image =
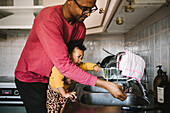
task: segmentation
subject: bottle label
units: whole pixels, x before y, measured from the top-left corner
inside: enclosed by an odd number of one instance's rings
[[[157,102],[162,103],[164,103],[164,88],[162,87],[157,87]]]

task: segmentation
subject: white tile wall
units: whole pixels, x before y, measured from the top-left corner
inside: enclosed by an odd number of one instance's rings
[[[110,35],[102,34],[104,35],[99,34],[101,35],[90,35],[86,36],[86,39],[84,43],[87,48],[87,49],[85,52],[84,61],[92,62],[94,63],[101,62],[103,58],[104,58],[109,55],[101,49],[103,48],[109,51],[114,54],[116,54],[120,51],[123,51],[124,47],[124,36],[120,35]],[[23,48],[27,39],[28,35],[29,34],[17,34],[15,35],[8,35],[7,39],[1,39],[0,37],[0,76],[14,76],[14,71],[18,61]]]
[[[124,50],[124,36],[122,35],[116,35],[100,34],[96,34],[94,35],[90,35],[86,36],[86,39],[84,44],[87,48],[86,52],[85,50],[84,61],[92,62],[94,63],[101,62],[105,57],[111,55],[102,50],[102,48],[103,48],[108,51],[112,53],[113,54],[117,54],[119,52]]]
[[[126,49],[134,52],[139,54],[140,55],[144,58],[146,62],[146,67],[147,73],[149,76],[150,84],[151,88],[150,86],[151,90],[154,78],[157,74],[157,71],[156,66],[158,65],[162,65],[163,67],[163,71],[166,71],[170,82],[170,15],[166,17],[153,24],[152,25],[145,28],[139,32],[137,33],[132,33],[132,35],[127,37],[125,37],[125,47]]]
[[[0,39],[0,76],[14,76],[14,71],[21,53],[26,41],[27,37],[27,35],[19,35],[15,34],[17,35],[9,35],[8,34],[7,39]]]

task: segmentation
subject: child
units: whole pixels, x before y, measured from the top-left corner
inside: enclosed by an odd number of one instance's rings
[[[55,66],[52,68],[52,72],[51,75],[49,79],[49,87],[47,91],[47,105],[46,103],[47,108],[47,112],[49,113],[58,112],[62,111],[62,109],[66,102],[67,98],[73,99],[74,96],[76,99],[76,92],[68,92],[67,90],[69,87],[71,83],[71,79],[67,78],[60,74],[60,73]],[[96,72],[100,72],[101,70],[101,69],[97,64],[89,63],[84,63],[83,64],[82,59],[84,55],[84,51],[86,50],[85,46],[81,43],[83,42],[79,40],[73,40],[75,41],[71,41],[67,44],[69,56],[73,63],[80,67],[82,69],[86,71],[91,70],[95,70]]]

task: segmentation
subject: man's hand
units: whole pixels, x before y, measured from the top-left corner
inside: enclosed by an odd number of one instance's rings
[[[101,80],[99,79],[97,79],[96,86],[98,86],[102,88],[104,88],[109,91],[112,95],[114,97],[122,101],[124,101],[127,97],[127,95],[126,94],[122,92],[122,87],[119,85],[115,83]]]

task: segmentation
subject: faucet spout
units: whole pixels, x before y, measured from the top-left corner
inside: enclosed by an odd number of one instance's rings
[[[129,83],[131,82],[136,84],[138,88],[134,88],[133,87],[136,87],[133,85],[129,86],[132,87],[133,89],[134,90],[141,90],[142,95],[143,99],[146,99],[144,100],[150,104],[150,102],[147,96],[146,91],[146,90],[141,82],[139,82],[134,78],[130,78],[132,79],[127,80],[127,84],[131,84]],[[134,92],[135,92],[135,91],[131,91]]]
[[[143,93],[143,97],[150,105],[150,101],[149,101],[147,96],[146,95],[146,90],[142,84],[141,82],[138,82],[140,87],[141,87]]]

